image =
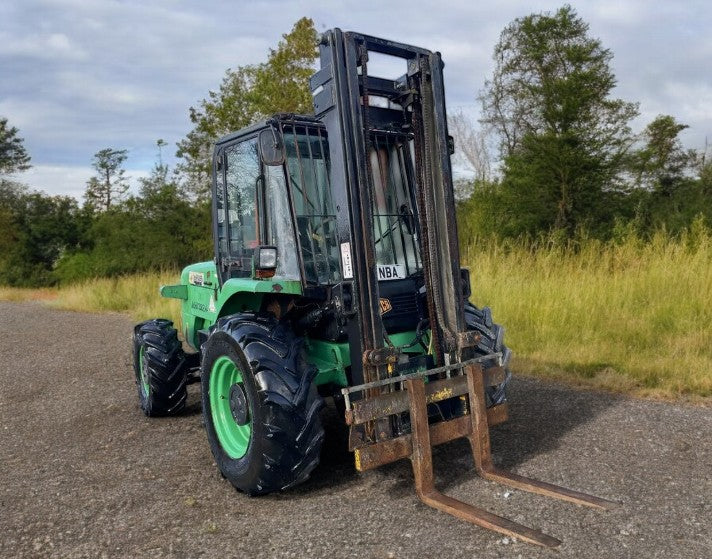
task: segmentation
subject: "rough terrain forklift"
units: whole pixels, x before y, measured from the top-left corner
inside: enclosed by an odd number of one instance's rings
[[[195,352],[184,352],[172,323],[159,318],[135,326],[134,362],[141,407],[148,416],[176,414],[185,405],[187,384],[200,381],[204,421],[210,446],[220,472],[238,489],[252,496],[287,489],[307,479],[319,460],[324,433],[319,419],[324,397],[333,397],[344,413],[357,471],[364,471],[407,457],[412,461],[417,493],[426,504],[484,527],[543,546],[558,546],[559,540],[438,493],[435,487],[430,447],[464,436],[470,440],[478,474],[514,487],[596,507],[609,508],[611,502],[497,470],[491,459],[488,427],[506,421],[509,350],[503,343],[503,329],[492,321],[490,310],[469,304],[470,277],[460,264],[450,157],[454,147],[447,131],[441,54],[336,28],[324,34],[320,44],[320,68],[311,79],[314,115],[280,114],[220,139],[214,148],[212,193],[215,260],[185,267],[180,284],[161,287],[161,295],[182,300],[182,338]],[[369,75],[369,59],[382,58],[398,69],[398,78]]]

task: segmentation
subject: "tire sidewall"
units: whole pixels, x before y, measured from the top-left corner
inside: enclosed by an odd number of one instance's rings
[[[209,443],[218,467],[225,477],[229,478],[238,489],[249,493],[253,491],[262,469],[262,442],[264,438],[263,410],[253,372],[243,352],[236,341],[225,332],[217,332],[206,342],[201,368],[201,395],[204,422]],[[215,361],[222,356],[230,358],[241,373],[248,403],[251,422],[251,434],[246,453],[240,458],[232,458],[225,451],[219,441],[214,425],[210,400],[210,379]]]
[[[142,324],[136,326],[133,337],[133,360],[135,377],[138,395],[141,409],[146,413],[150,413],[150,400],[149,395],[144,393],[143,386],[143,380],[141,372],[141,361],[140,363],[141,348],[144,347],[144,343],[139,331],[142,325]]]

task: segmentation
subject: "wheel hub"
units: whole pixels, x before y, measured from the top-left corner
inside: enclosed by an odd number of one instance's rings
[[[231,386],[229,395],[230,409],[233,418],[238,426],[245,426],[248,422],[249,410],[246,397],[243,386],[239,383],[235,383]]]

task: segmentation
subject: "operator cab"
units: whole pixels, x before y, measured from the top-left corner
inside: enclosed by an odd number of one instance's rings
[[[330,175],[330,152],[324,125],[313,118],[288,114],[281,114],[221,139],[215,147],[213,197],[215,252],[221,284],[232,278],[245,278],[301,281],[305,296],[326,296],[330,289],[354,275],[339,239],[348,236],[348,222],[338,223],[340,205],[334,199]],[[405,132],[377,130],[371,136],[369,161],[374,188],[372,204],[373,227],[383,319],[387,332],[415,329],[424,314],[418,293],[423,284],[422,265],[418,239],[419,227],[416,208],[411,140]],[[329,328],[328,339],[342,335]]]

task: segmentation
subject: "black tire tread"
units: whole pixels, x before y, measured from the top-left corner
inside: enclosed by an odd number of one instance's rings
[[[150,417],[174,415],[178,413],[184,408],[187,397],[186,383],[187,379],[186,358],[172,321],[165,319],[153,319],[134,326],[134,369],[141,407],[145,414]],[[144,346],[145,364],[150,390],[147,398],[142,389],[139,359],[141,345]]]
[[[257,476],[250,479],[229,479],[234,486],[251,495],[258,495],[286,489],[305,481],[318,464],[324,435],[319,412],[324,404],[313,383],[317,369],[306,362],[302,352],[303,339],[295,335],[287,324],[277,321],[272,314],[245,312],[220,319],[210,333],[223,332],[229,335],[238,345],[250,367],[257,389],[262,421],[261,457],[262,465]]]
[[[502,353],[502,364],[508,375],[503,383],[495,387],[486,387],[486,400],[489,407],[506,401],[506,387],[511,377],[508,365],[511,358],[511,351],[504,343],[504,327],[493,322],[491,311],[489,307],[479,308],[469,302],[465,302],[465,320],[469,329],[478,331],[482,336],[475,350],[475,354],[482,355],[498,352]],[[500,364],[494,361],[482,363],[486,367]]]

